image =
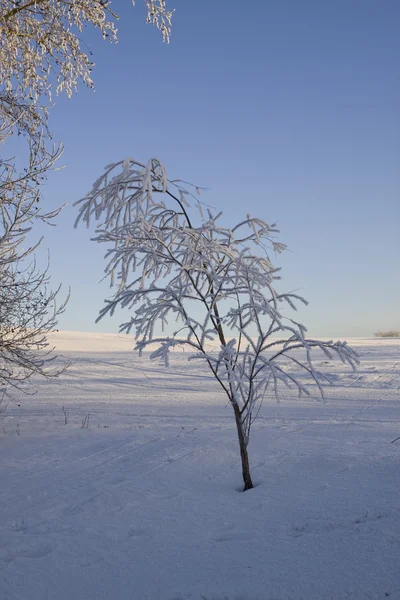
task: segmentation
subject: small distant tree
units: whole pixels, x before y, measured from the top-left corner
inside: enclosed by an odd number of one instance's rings
[[[209,209],[204,217],[201,204],[197,201],[198,216],[194,215],[189,200],[196,198],[178,181],[169,181],[161,163],[153,158],[145,165],[129,158],[120,162],[108,165],[87,196],[76,203],[80,207],[77,223],[82,219],[89,227],[92,219],[100,221],[94,240],[108,244],[106,272],[115,288],[114,296],[106,302],[97,320],[114,313],[117,305],[134,311],[131,318],[120,326],[122,333],[134,330],[137,342],[136,348],[141,352],[150,344],[158,345],[149,357],[162,359],[168,366],[169,351],[178,346],[187,346],[194,351],[190,358],[204,361],[229,400],[233,410],[239,440],[244,490],[253,488],[249,464],[248,450],[251,428],[267,392],[271,389],[278,400],[281,385],[296,389],[299,396],[310,395],[311,389],[296,376],[291,367],[304,372],[323,397],[323,384],[330,380],[315,368],[311,350],[320,349],[330,360],[334,354],[354,369],[359,360],[356,353],[343,342],[323,342],[305,337],[306,328],[292,319],[285,319],[281,309],[285,304],[295,310],[297,302],[307,303],[304,299],[294,293],[278,294],[273,285],[279,274],[269,258],[269,249],[280,252],[286,247],[275,240],[276,227],[250,215],[231,229],[220,224],[223,213],[214,214]],[[174,335],[160,335],[171,317],[178,324]],[[216,353],[208,351],[208,343],[217,339],[221,350]]]
[[[390,330],[386,331],[378,331],[374,333],[375,338],[376,337],[383,338],[393,338],[400,337],[400,331],[398,330]]]

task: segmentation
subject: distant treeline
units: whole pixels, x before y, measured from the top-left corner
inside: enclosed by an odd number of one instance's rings
[[[374,333],[374,336],[377,337],[385,338],[400,337],[400,331],[398,330],[390,330],[388,331],[378,331]]]

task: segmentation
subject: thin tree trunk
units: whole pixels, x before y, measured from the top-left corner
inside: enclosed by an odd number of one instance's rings
[[[251,489],[254,487],[251,479],[249,461],[246,442],[245,438],[240,410],[239,406],[235,403],[233,403],[233,408],[234,410],[236,423],[239,442],[241,458],[242,468],[242,473],[244,484],[244,491]]]

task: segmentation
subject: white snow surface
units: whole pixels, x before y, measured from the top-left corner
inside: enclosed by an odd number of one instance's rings
[[[203,364],[187,362],[185,354],[173,353],[170,369],[132,352],[133,340],[128,336],[59,332],[52,337],[59,351],[73,361],[71,367],[57,380],[37,382],[38,394],[21,399],[21,407],[8,405],[8,416],[0,423],[0,600],[295,600],[400,599],[400,437],[400,371],[400,340],[380,339],[348,340],[360,352],[362,363],[357,374],[321,358],[319,366],[331,374],[337,385],[328,391],[326,404],[283,394],[281,405],[268,397],[253,428],[249,449],[255,489],[242,493],[239,451],[231,408]],[[89,414],[88,428],[82,428],[82,420]]]

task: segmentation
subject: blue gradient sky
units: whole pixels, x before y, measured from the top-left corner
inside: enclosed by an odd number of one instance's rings
[[[229,225],[249,212],[270,222],[278,221],[282,240],[291,250],[275,261],[283,267],[281,289],[300,291],[311,303],[299,313],[312,336],[371,336],[376,329],[400,328],[400,235],[400,118],[399,33],[400,5],[398,0],[338,0],[332,3],[313,0],[271,2],[263,0],[247,3],[242,0],[169,0],[176,8],[171,45],[162,44],[158,33],[144,23],[144,7],[119,0],[112,5],[120,15],[118,45],[111,46],[91,33],[85,38],[94,53],[96,92],[83,89],[73,99],[57,98],[51,116],[52,130],[65,143],[64,169],[50,177],[44,192],[47,207],[68,203],[54,228],[42,228],[45,238],[43,249],[51,248],[53,281],[72,286],[72,296],[67,312],[60,318],[60,329],[115,332],[123,316],[93,324],[109,288],[102,279],[104,247],[90,242],[86,229],[72,230],[76,212],[71,203],[85,194],[106,164],[130,155],[144,162],[153,155],[164,161],[170,178],[182,178],[211,189],[203,199],[225,211]]]

